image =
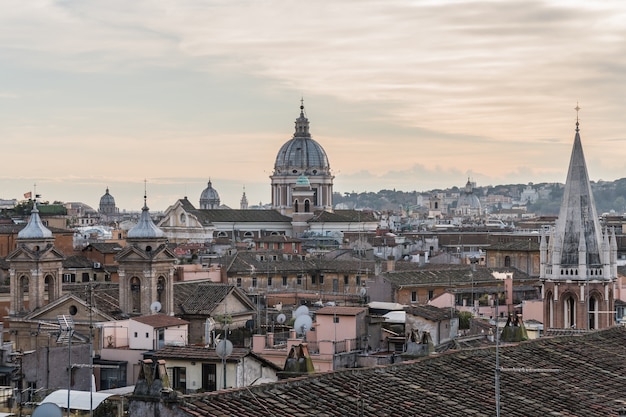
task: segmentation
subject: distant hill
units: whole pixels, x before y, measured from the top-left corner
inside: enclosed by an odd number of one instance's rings
[[[333,199],[334,205],[341,204],[347,208],[392,211],[398,211],[402,208],[415,208],[419,194],[426,194],[443,193],[450,195],[462,192],[460,188],[455,186],[447,189],[437,189],[426,191],[405,191],[384,189],[377,192],[345,193],[334,193]],[[626,177],[613,181],[605,181],[591,182],[594,197],[598,214],[613,212],[620,214],[626,213]],[[541,215],[558,215],[563,193],[563,183],[538,183],[531,186],[536,190],[542,189],[550,192],[541,193],[547,197],[541,198],[534,203],[528,205],[528,211]],[[476,186],[473,192],[480,198],[490,195],[504,195],[515,200],[519,199],[520,194],[529,184],[508,184],[500,185]]]

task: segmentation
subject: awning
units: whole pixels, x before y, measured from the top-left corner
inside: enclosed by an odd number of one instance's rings
[[[90,410],[90,403],[93,403],[93,411],[105,400],[114,394],[95,392],[91,393],[92,397],[90,397],[90,391],[82,391],[72,390],[70,393],[70,409],[75,410]],[[62,408],[67,409],[68,391],[66,390],[57,390],[48,395],[41,403],[53,403]]]

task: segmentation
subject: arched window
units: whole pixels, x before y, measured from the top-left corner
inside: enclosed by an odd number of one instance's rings
[[[589,330],[596,329],[598,328],[598,302],[595,296],[591,296],[589,299],[588,312],[589,310],[588,327]]]
[[[304,205],[305,205],[304,210],[305,213],[309,213],[310,211],[310,201],[307,199],[306,198]]]
[[[299,210],[298,202],[296,199],[294,202],[294,211],[297,213]]]
[[[16,309],[18,311],[25,311],[25,305],[28,300],[29,282],[29,278],[26,276],[21,276],[18,282],[18,295],[17,299],[18,305]]]
[[[510,256],[505,256],[504,261],[504,267],[511,267],[511,260]]]
[[[181,213],[180,216],[180,224],[181,222],[184,226],[186,223],[186,215],[185,213]]]
[[[554,328],[554,298],[552,292],[547,292],[546,295],[547,304],[546,309],[547,307],[547,312],[548,322],[549,328]]]
[[[244,233],[244,237],[248,238],[253,237],[254,237],[254,233],[249,231],[248,231]]]
[[[139,278],[133,277],[130,281],[130,297],[131,303],[130,308],[131,312],[136,313],[141,312],[141,282]]]
[[[166,296],[166,279],[162,276],[158,278],[157,283],[157,296],[156,300],[160,302],[163,307],[164,300],[166,299],[165,294]]]
[[[52,275],[47,275],[44,279],[44,303],[49,303],[55,300],[58,296],[56,292],[55,279]],[[47,296],[47,301],[46,299]]]
[[[576,304],[574,298],[570,295],[564,299],[563,308],[564,306],[564,328],[576,328]]]
[[[228,234],[226,232],[222,231],[221,231],[217,233],[217,237],[228,237]]]

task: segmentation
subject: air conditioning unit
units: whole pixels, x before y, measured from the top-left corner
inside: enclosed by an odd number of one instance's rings
[[[96,261],[93,265],[94,270],[95,269],[97,269],[101,268],[101,263],[97,262]]]

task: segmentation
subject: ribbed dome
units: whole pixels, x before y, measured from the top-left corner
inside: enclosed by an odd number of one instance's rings
[[[138,223],[128,231],[127,238],[160,238],[165,236],[165,233],[155,225],[150,216],[148,207],[145,203]]]
[[[200,209],[217,209],[220,205],[220,199],[219,194],[212,186],[212,182],[209,180],[207,188],[205,188],[201,194],[200,199]]]
[[[50,238],[53,236],[51,231],[45,227],[40,218],[36,203],[33,204],[33,208],[27,226],[18,233],[18,238],[23,239],[39,239]]]
[[[201,194],[200,200],[219,200],[219,195],[217,191],[212,187],[212,184],[210,180],[208,183],[207,189],[206,187]]]
[[[105,193],[100,199],[100,207],[105,206],[115,206],[115,201],[114,197],[110,194],[109,193],[109,189],[107,188]]]
[[[480,211],[482,208],[480,201],[477,195],[474,194],[473,190],[473,186],[472,182],[468,179],[464,190],[461,194],[457,202],[457,208],[467,210]]]
[[[320,144],[311,138],[309,131],[309,122],[304,113],[304,106],[301,105],[301,110],[299,118],[295,121],[295,132],[292,138],[282,146],[277,155],[274,170],[275,175],[281,174],[286,175],[299,175],[304,173],[308,175],[328,174],[330,169],[327,154]]]

